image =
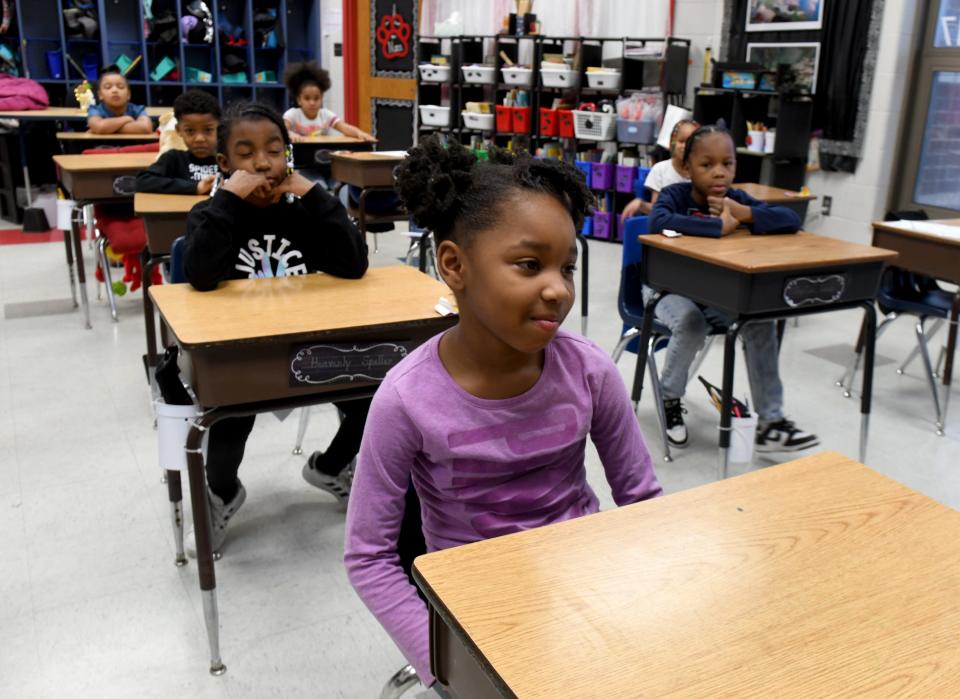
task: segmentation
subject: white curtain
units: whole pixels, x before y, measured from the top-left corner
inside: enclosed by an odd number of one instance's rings
[[[535,0],[534,9],[541,24],[541,33],[548,36],[605,36],[660,37],[665,35],[668,29],[670,0]],[[516,9],[513,0],[422,0],[421,34],[434,34],[437,23],[446,19],[455,11],[459,12],[464,24],[463,31],[464,35],[494,34],[500,31],[503,16]]]

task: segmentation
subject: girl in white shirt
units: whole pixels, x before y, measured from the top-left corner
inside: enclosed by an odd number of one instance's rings
[[[312,135],[329,135],[331,130],[335,130],[345,135],[367,141],[376,141],[372,135],[343,121],[332,111],[322,106],[323,95],[332,85],[328,73],[314,62],[299,62],[288,65],[284,75],[284,81],[290,93],[294,98],[298,106],[287,110],[283,115],[283,119],[293,142],[299,142]]]
[[[649,202],[639,198],[633,199],[624,209],[622,216],[623,220],[635,216],[649,214],[661,191],[666,187],[673,184],[690,181],[682,162],[687,139],[700,126],[697,122],[687,119],[682,119],[675,124],[671,134],[671,158],[655,164],[651,169],[644,182],[644,187],[651,190],[651,198]]]

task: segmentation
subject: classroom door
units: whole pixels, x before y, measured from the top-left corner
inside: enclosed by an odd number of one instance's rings
[[[343,0],[345,97],[347,120],[378,137],[380,150],[408,149],[414,143],[416,98],[416,35],[418,30],[419,0]]]

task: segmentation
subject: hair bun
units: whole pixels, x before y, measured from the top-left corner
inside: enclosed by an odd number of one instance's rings
[[[445,148],[436,137],[429,137],[411,150],[408,157],[396,168],[396,184],[401,199],[417,226],[442,234],[450,229],[462,205],[462,195],[470,188],[472,179],[471,172],[476,162],[476,156],[457,142],[452,142]]]

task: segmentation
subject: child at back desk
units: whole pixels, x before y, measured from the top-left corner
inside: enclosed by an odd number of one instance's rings
[[[214,196],[195,205],[188,216],[183,258],[186,278],[199,292],[215,289],[220,282],[230,279],[277,277],[322,272],[345,278],[362,278],[368,265],[366,244],[338,200],[321,187],[289,169],[289,138],[279,114],[260,104],[239,103],[230,107],[218,127],[217,162],[228,178]],[[246,491],[237,476],[254,416],[220,420],[210,430],[206,465],[214,552],[224,544],[227,524],[246,499]],[[343,498],[341,486],[335,486],[357,454],[370,399],[337,403],[345,418],[326,452],[317,452],[302,471],[308,483]],[[186,540],[187,552],[195,556],[195,542],[191,531]]]
[[[332,111],[323,107],[323,94],[330,89],[331,83],[328,72],[313,62],[290,63],[284,74],[284,82],[297,103],[297,107],[289,108],[283,115],[284,121],[291,135],[292,142],[299,142],[312,135],[329,135],[331,129],[347,136],[371,142],[376,140],[371,134],[343,121]]]
[[[699,125],[696,121],[683,119],[677,122],[672,129],[670,141],[671,147],[671,158],[657,163],[652,167],[644,182],[644,187],[650,190],[652,198],[649,202],[637,197],[627,204],[622,214],[623,220],[635,216],[650,213],[661,191],[670,185],[689,181],[683,163],[683,158],[686,141]]]
[[[433,137],[423,141],[397,169],[397,187],[416,224],[434,232],[438,242],[438,269],[456,297],[460,313],[458,325],[418,348],[390,371],[374,397],[360,453],[347,515],[345,562],[352,585],[426,683],[431,684],[428,643],[428,610],[403,571],[396,547],[410,479],[421,501],[423,529],[428,549],[435,551],[597,512],[598,499],[587,483],[584,462],[587,436],[596,444],[615,501],[621,506],[658,495],[661,490],[622,379],[606,352],[585,338],[558,329],[574,302],[575,230],[593,200],[577,172],[567,164],[490,150],[490,162],[476,162],[475,156],[455,141],[446,149]]]
[[[99,102],[88,109],[88,128],[90,132],[98,134],[148,134],[154,131],[153,123],[144,106],[132,104],[130,100],[131,96],[128,82],[117,66],[111,65],[103,69],[98,80],[97,91]]]
[[[670,229],[688,235],[715,237],[730,234],[743,224],[756,233],[795,233],[801,226],[800,218],[790,209],[761,203],[742,191],[731,188],[736,169],[735,148],[729,133],[718,126],[703,126],[694,131],[686,143],[683,164],[692,182],[671,185],[661,192],[650,217],[651,234]],[[748,323],[740,333],[744,343],[749,380],[759,422],[755,440],[755,451],[770,456],[809,449],[820,444],[816,435],[805,432],[783,415],[783,385],[779,375],[778,346],[775,322]],[[718,310],[700,306],[690,299],[669,293],[656,306],[655,317],[672,331],[660,380],[670,445],[683,448],[689,443],[681,401],[685,392],[689,369],[712,326],[727,326],[731,320]],[[647,301],[655,291],[644,286],[643,295]]]
[[[209,194],[219,170],[216,159],[217,129],[221,114],[219,103],[213,96],[200,90],[188,90],[175,99],[173,106],[177,132],[189,150],[172,149],[161,155],[155,163],[137,176],[136,187],[138,192],[192,195]]]

